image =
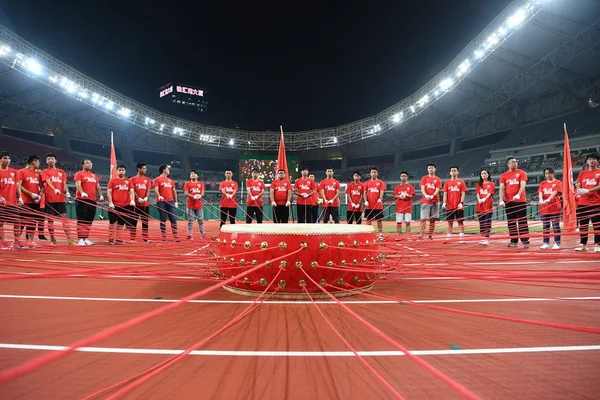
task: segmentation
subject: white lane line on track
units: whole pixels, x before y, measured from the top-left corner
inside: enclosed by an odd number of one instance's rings
[[[183,254],[184,256],[188,256],[192,255],[201,250],[208,247],[209,246],[211,245],[209,244],[207,244],[199,248],[188,253]]]
[[[560,352],[587,351],[600,351],[600,345],[581,345],[578,346],[519,347],[515,348],[488,348],[453,350],[415,350],[409,352],[418,356],[431,356],[493,354]],[[225,350],[193,350],[188,355],[201,356],[255,357],[355,357],[354,353],[347,351],[247,351]],[[81,352],[121,354],[175,355],[180,354],[185,350],[173,349],[151,349],[129,348],[82,347],[75,350]],[[0,343],[0,349],[51,351],[67,350],[67,346],[58,346],[27,344]],[[358,351],[358,355],[367,357],[402,356],[407,355],[400,351]]]
[[[6,295],[0,294],[0,298],[13,299],[50,300],[79,301],[129,302],[146,303],[173,303],[180,300],[175,299],[154,299],[132,298],[114,298],[92,297],[52,296],[20,295]],[[411,300],[412,302],[426,304],[455,303],[486,303],[519,302],[549,301],[570,300],[600,300],[600,297],[563,297],[555,299],[549,298],[506,298],[472,299],[448,299],[426,300]],[[253,304],[254,300],[190,300],[189,303],[208,304]],[[344,304],[391,304],[406,303],[401,301],[387,300],[358,300],[356,301],[340,301]],[[292,304],[301,305],[312,304],[312,301],[278,300],[269,300],[263,304]],[[316,302],[320,304],[338,304],[335,301],[324,300]]]

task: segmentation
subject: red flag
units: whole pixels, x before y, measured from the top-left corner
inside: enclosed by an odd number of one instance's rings
[[[283,130],[281,126],[280,125],[281,135],[279,149],[278,153],[277,166],[277,170],[282,169],[285,171],[286,175],[286,179],[290,179],[288,168],[284,141]]]
[[[576,226],[576,211],[574,187],[573,175],[571,157],[567,128],[565,122],[564,127],[564,152],[562,189],[563,205],[563,209],[564,231],[567,233],[574,233]]]
[[[113,138],[113,133],[111,130],[111,143],[110,164],[110,179],[112,179],[116,177],[116,169],[117,163],[115,150]]]

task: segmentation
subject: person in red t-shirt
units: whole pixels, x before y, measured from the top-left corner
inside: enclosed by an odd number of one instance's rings
[[[4,231],[4,224],[9,223],[13,225],[13,229],[15,244],[18,245],[18,240],[21,231],[20,227],[19,210],[17,207],[17,171],[9,167],[12,158],[8,152],[1,152],[0,155],[0,249],[8,249],[12,248],[12,243],[5,242]],[[22,201],[20,197],[19,205]]]
[[[186,205],[188,221],[188,234],[187,239],[191,240],[192,237],[194,221],[198,222],[199,229],[201,236],[205,236],[205,231],[203,219],[202,200],[205,190],[204,184],[198,180],[198,174],[196,170],[190,170],[190,181],[186,182],[184,186],[184,192],[187,199]]]
[[[476,185],[476,191],[477,201],[476,210],[479,222],[480,229],[480,233],[482,236],[482,241],[479,242],[480,245],[489,246],[489,239],[491,232],[493,209],[493,196],[495,192],[495,184],[489,180],[490,176],[489,171],[483,168],[480,172],[480,176],[479,181]]]
[[[362,224],[362,210],[363,196],[365,189],[365,184],[361,180],[361,175],[360,171],[355,171],[353,175],[353,181],[347,185],[345,192],[346,198],[346,202],[348,206],[346,215],[348,224],[352,224],[355,220],[356,224]]]
[[[467,188],[465,182],[458,178],[459,170],[459,166],[452,166],[450,169],[450,180],[446,181],[443,187],[443,201],[442,208],[446,208],[446,219],[448,224],[447,235],[447,240],[451,239],[453,227],[453,221],[456,220],[459,227],[459,243],[463,244],[466,243],[464,239],[464,204]]]
[[[288,223],[289,217],[289,212],[291,204],[292,190],[292,184],[288,181],[284,169],[277,170],[277,178],[270,184],[270,198],[273,211],[273,223]]]
[[[429,239],[432,239],[435,228],[436,218],[438,218],[439,212],[439,192],[442,188],[442,183],[440,178],[435,175],[436,169],[436,165],[432,163],[427,164],[428,175],[421,178],[420,187],[422,196],[421,207],[421,216],[419,240],[422,240],[426,227],[427,219],[430,223],[429,228]]]
[[[257,223],[262,224],[263,218],[263,195],[266,188],[264,181],[260,179],[260,172],[257,168],[253,168],[252,173],[252,178],[246,181],[246,186],[248,194],[247,200],[246,219],[246,224],[251,224],[254,219],[256,219]]]
[[[54,233],[54,217],[61,218],[62,224],[67,237],[67,243],[74,246],[75,242],[71,236],[71,230],[70,223],[67,217],[66,210],[66,199],[72,198],[67,185],[67,175],[65,171],[56,167],[56,156],[50,152],[46,156],[46,163],[49,167],[42,172],[42,178],[44,182],[45,206],[46,213],[51,217],[48,220],[48,229],[50,233],[52,245],[57,243]]]
[[[554,239],[555,243],[552,249],[560,249],[561,235],[560,221],[561,209],[561,203],[558,195],[561,193],[562,183],[554,178],[555,174],[553,168],[548,167],[543,171],[547,181],[541,182],[538,191],[541,218],[543,223],[543,244],[540,249],[548,249],[550,240],[550,229],[552,224],[554,235]]]
[[[417,193],[412,185],[408,183],[408,173],[403,170],[400,174],[401,183],[395,187],[393,194],[396,199],[396,211],[397,234],[402,234],[402,224],[405,223],[405,230],[406,234],[411,234],[412,208],[412,197]]]
[[[94,244],[89,238],[89,234],[94,219],[96,215],[96,200],[100,201],[104,201],[98,177],[97,175],[91,172],[92,168],[92,162],[88,159],[81,160],[82,170],[76,173],[74,179],[76,187],[76,205],[78,246],[92,245]]]
[[[310,223],[319,223],[319,186],[316,182],[314,174],[308,174],[308,178],[315,183],[316,191],[313,195],[309,197],[309,207]]]
[[[174,240],[178,242],[177,212],[178,206],[176,186],[173,180],[169,178],[170,172],[170,167],[164,164],[159,166],[159,172],[160,176],[154,179],[153,185],[157,203],[157,207],[159,212],[161,236],[163,241],[167,241],[166,228],[166,221],[169,219]]]
[[[520,238],[525,248],[529,248],[529,232],[527,220],[526,184],[528,179],[525,171],[518,169],[518,163],[515,157],[509,157],[506,162],[508,170],[500,176],[499,206],[505,206],[505,208],[510,239],[509,247],[517,247],[519,238]]]
[[[117,166],[117,177],[110,180],[107,187],[107,194],[109,205],[109,245],[122,244],[123,242],[121,235],[124,226],[131,224],[132,215],[135,204],[133,188],[129,179],[126,178],[126,166],[121,164]]]
[[[232,180],[233,172],[229,169],[225,171],[225,180],[220,183],[219,188],[222,194],[220,202],[220,227],[226,224],[228,218],[231,225],[236,223],[237,203],[236,195],[238,190],[238,183]]]
[[[26,231],[26,239],[32,242],[35,238],[36,225],[41,222],[43,226],[44,217],[39,205],[43,195],[43,186],[41,174],[39,171],[40,161],[39,157],[33,155],[28,157],[27,162],[27,167],[22,169],[17,172],[17,194],[23,203],[23,210],[21,213],[21,220]]]
[[[385,183],[382,180],[378,179],[378,169],[375,167],[371,167],[370,174],[371,179],[365,182],[365,189],[363,194],[364,198],[365,212],[365,217],[369,226],[373,220],[377,221],[377,227],[379,234],[379,238],[383,240],[383,226],[382,221],[384,216],[383,207],[383,199],[386,187]]]
[[[580,197],[577,209],[577,215],[579,223],[580,233],[580,246],[575,249],[577,251],[587,251],[588,233],[590,221],[594,231],[594,252],[600,252],[600,170],[598,167],[599,155],[594,153],[587,156],[585,162],[586,168],[581,171],[578,175],[577,181],[577,193]]]
[[[297,196],[297,209],[298,223],[311,223],[311,196],[318,191],[316,183],[307,176],[309,171],[307,167],[303,167],[301,171],[301,177],[296,180],[294,184],[294,192]]]
[[[142,163],[136,164],[137,174],[129,179],[134,191],[134,195],[136,204],[133,211],[130,229],[130,240],[136,241],[137,225],[138,220],[141,220],[142,224],[142,238],[144,242],[151,243],[148,232],[149,210],[149,197],[152,186],[152,182],[150,178],[146,176],[147,168],[146,164]]]
[[[334,174],[333,168],[328,168],[326,171],[326,178],[319,185],[319,189],[320,195],[323,200],[324,213],[323,218],[323,223],[329,223],[330,216],[333,219],[334,223],[339,224],[339,200],[340,186],[339,181],[333,178]]]

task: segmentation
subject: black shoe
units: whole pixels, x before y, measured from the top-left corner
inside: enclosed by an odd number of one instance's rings
[[[43,241],[47,241],[47,239],[44,235],[40,235],[39,234],[38,239]]]

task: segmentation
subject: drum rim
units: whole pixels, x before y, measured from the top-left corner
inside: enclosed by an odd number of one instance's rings
[[[271,298],[282,300],[309,300],[309,297],[303,292],[276,292],[274,293],[268,292]],[[359,294],[371,290],[374,286],[375,282],[373,282],[368,285],[358,288],[345,290],[327,291],[336,298],[341,297],[345,297]],[[264,291],[257,290],[244,289],[237,287],[222,285],[223,289],[235,294],[251,297],[257,297]],[[331,297],[326,293],[319,291],[320,292],[310,293],[310,294],[313,299],[325,299]]]
[[[375,233],[374,227],[370,225],[338,224],[233,224],[231,225],[224,225],[221,229],[222,233],[252,234],[263,235],[336,235],[361,234],[370,234]]]

